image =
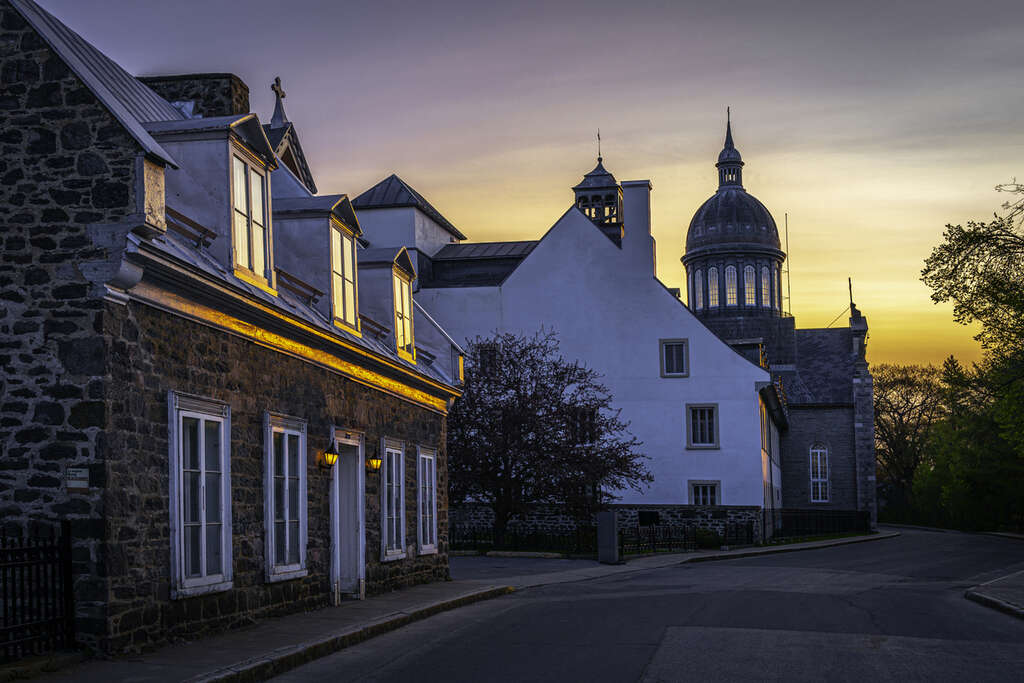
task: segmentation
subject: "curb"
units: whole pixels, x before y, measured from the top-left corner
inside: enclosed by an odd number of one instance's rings
[[[833,540],[828,542],[823,542],[819,545],[798,547],[790,546],[780,546],[776,548],[767,548],[747,551],[723,553],[714,555],[688,558],[680,563],[715,561],[782,553],[806,551],[851,544],[891,539],[900,536],[901,532],[891,532],[872,535]]]
[[[0,683],[5,683],[32,678],[46,674],[54,673],[85,661],[90,657],[84,652],[61,652],[53,654],[46,655],[20,660],[0,667]]]
[[[985,594],[976,590],[976,588],[972,588],[965,591],[964,596],[967,599],[982,605],[1002,612],[1020,619],[1024,619],[1024,609],[1012,604]]]
[[[369,639],[436,614],[484,600],[508,594],[516,590],[510,586],[489,588],[466,594],[452,599],[434,603],[408,613],[403,613],[345,631],[296,645],[278,649],[265,656],[239,662],[230,666],[188,679],[188,683],[207,683],[218,682],[245,683],[262,681]]]

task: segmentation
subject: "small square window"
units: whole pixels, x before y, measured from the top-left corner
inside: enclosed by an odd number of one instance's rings
[[[714,449],[719,447],[719,438],[717,405],[711,404],[709,405],[687,405],[686,409],[687,413],[686,427],[687,431],[687,449]]]
[[[660,343],[661,351],[660,357],[662,377],[687,377],[689,373],[688,352],[688,339],[661,339]]]
[[[690,481],[689,501],[691,505],[712,506],[721,505],[719,493],[720,482],[696,481]]]

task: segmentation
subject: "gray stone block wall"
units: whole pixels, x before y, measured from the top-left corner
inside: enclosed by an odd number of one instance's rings
[[[854,445],[853,409],[848,406],[826,406],[790,405],[790,428],[782,434],[782,508],[858,510],[857,474]],[[831,500],[827,503],[812,503],[810,492],[810,447],[816,443],[824,443],[829,449]]]
[[[103,326],[102,290],[86,277],[89,266],[115,257],[111,235],[126,228],[118,227],[133,211],[137,144],[6,0],[0,0],[0,397],[0,519],[5,530],[14,532],[62,518],[71,519],[78,632],[87,645],[97,646],[105,632],[107,529],[104,520],[106,480],[103,427],[108,417],[105,390],[107,371],[107,342],[99,332]],[[63,484],[67,466],[88,469],[92,488],[70,493]]]
[[[166,76],[155,76],[143,77],[139,79],[159,95],[170,102],[190,101],[194,102],[193,114],[207,118],[250,113],[249,88],[238,76],[228,73],[207,73]]]

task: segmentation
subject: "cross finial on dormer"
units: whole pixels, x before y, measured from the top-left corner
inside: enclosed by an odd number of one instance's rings
[[[281,81],[280,77],[275,77],[273,84],[271,86],[271,90],[276,94],[275,106],[270,125],[273,128],[280,128],[289,122],[284,111],[283,100],[286,94],[281,85]]]

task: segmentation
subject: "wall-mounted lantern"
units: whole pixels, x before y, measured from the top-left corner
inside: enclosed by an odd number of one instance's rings
[[[368,456],[365,461],[366,467],[368,471],[379,471],[382,461],[378,450]]]
[[[319,461],[320,468],[329,469],[334,466],[337,462],[339,455],[334,439],[332,439],[330,444],[326,450],[322,452]]]

